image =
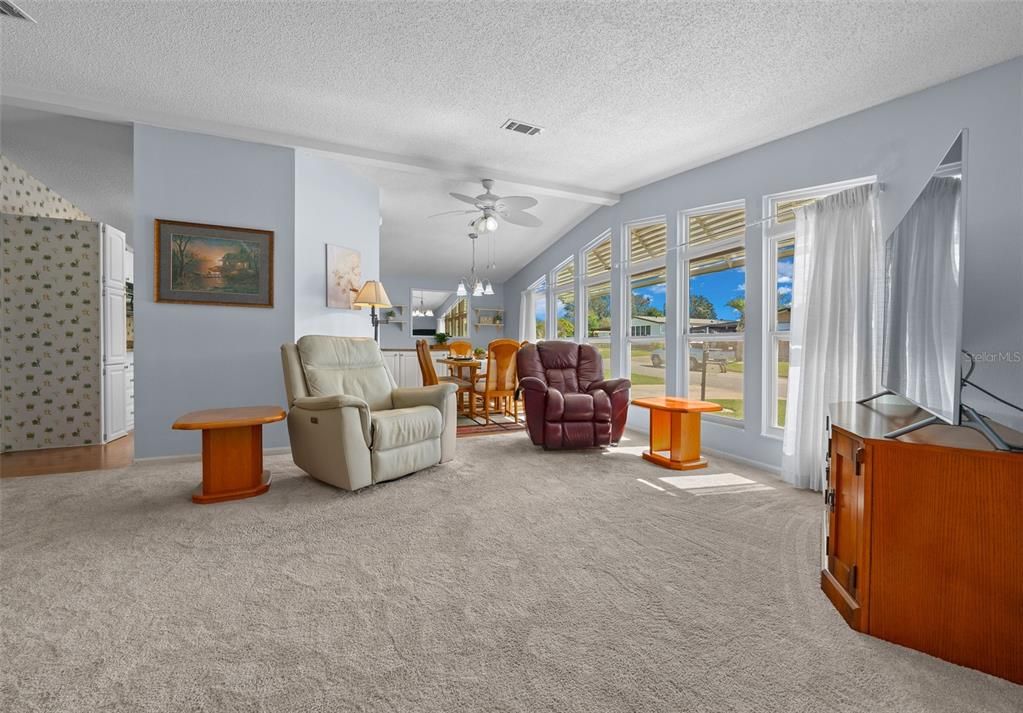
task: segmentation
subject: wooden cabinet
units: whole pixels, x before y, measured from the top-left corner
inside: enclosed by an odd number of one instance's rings
[[[823,546],[821,588],[853,629],[1020,683],[1023,679],[1023,454],[994,451],[980,433],[964,428],[932,426],[894,440],[884,438],[884,434],[928,415],[910,406],[876,403],[871,405],[839,404],[832,406],[829,417],[829,457],[824,498],[827,523]],[[1003,432],[1009,442],[1023,442],[1020,435]]]

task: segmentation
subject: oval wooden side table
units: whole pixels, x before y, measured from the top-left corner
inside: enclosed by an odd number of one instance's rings
[[[171,428],[181,430],[202,430],[202,482],[192,493],[193,503],[206,504],[253,497],[264,493],[270,488],[270,472],[263,469],[262,428],[263,424],[281,421],[286,417],[285,411],[277,406],[252,406],[198,411],[185,414],[174,423]]]

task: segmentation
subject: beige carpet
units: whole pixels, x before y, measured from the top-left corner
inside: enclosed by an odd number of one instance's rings
[[[543,453],[517,433],[458,441],[458,462],[354,494],[334,490],[299,473],[287,456],[271,457],[274,485],[265,497],[224,505],[194,506],[187,497],[199,474],[197,463],[145,464],[118,471],[2,481],[2,634],[2,711],[567,711],[574,712],[781,711],[1023,711],[1023,688],[849,631],[818,589],[819,497],[788,489],[768,476],[720,459],[671,486],[668,472],[641,461],[632,447],[610,452]]]

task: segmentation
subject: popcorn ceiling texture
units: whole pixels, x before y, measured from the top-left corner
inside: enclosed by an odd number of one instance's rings
[[[618,192],[702,163],[1023,54],[1023,4],[1008,2],[705,2],[281,2],[117,2],[27,4],[38,25],[5,23],[2,53],[4,93],[17,96],[22,89],[87,99],[108,111],[145,112],[253,127],[466,166],[486,166],[522,176]],[[531,139],[498,128],[508,118],[538,123],[548,131]]]
[[[2,480],[0,611],[0,708],[6,711],[431,712],[502,711],[577,713],[713,711],[799,712],[1016,713],[1023,708],[1023,687],[856,633],[847,626],[819,589],[821,507],[817,494],[792,490],[765,473],[712,457],[710,469],[681,477],[728,472],[765,484],[694,496],[656,480],[670,473],[639,459],[635,441],[613,451],[544,453],[519,433],[458,440],[457,461],[356,493],[341,492],[299,473],[287,454],[266,459],[274,481],[269,494],[245,501],[202,507],[191,504],[188,493],[200,478],[200,463],[143,463],[118,471]],[[636,481],[660,482],[673,496]]]

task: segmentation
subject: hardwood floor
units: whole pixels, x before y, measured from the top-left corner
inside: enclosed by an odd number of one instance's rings
[[[120,468],[131,464],[134,459],[134,443],[133,432],[127,435],[104,445],[48,449],[0,454],[0,478],[12,478],[16,477]]]

